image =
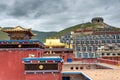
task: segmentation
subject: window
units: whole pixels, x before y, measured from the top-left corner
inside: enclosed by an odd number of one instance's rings
[[[78,52],[77,57],[81,57],[81,54],[83,53],[79,53]]]
[[[93,47],[93,50],[96,51],[97,51],[97,47]]]
[[[98,41],[95,41],[95,44],[98,44]]]
[[[102,43],[105,43],[105,40],[102,40]]]
[[[115,53],[111,54],[115,56],[116,54]]]
[[[89,44],[89,41],[86,41],[86,44]]]
[[[83,47],[82,50],[85,51],[86,51],[86,47]]]
[[[91,58],[94,58],[94,53],[89,53],[89,57]]]
[[[116,35],[116,39],[119,39],[119,35]]]
[[[103,52],[102,55],[105,55]]]
[[[80,69],[83,69],[83,67],[80,67]]]
[[[112,43],[115,43],[115,40],[112,40]]]
[[[119,55],[120,55],[120,53],[116,53]]]
[[[107,40],[107,43],[110,43],[110,40]]]
[[[78,45],[77,50],[80,51],[80,46],[79,47]]]
[[[84,41],[81,41],[81,44],[84,44]]]
[[[107,53],[107,55],[110,55],[110,53]]]
[[[78,67],[76,67],[76,70],[78,70]]]
[[[83,58],[88,58],[88,53],[83,53]]]
[[[120,43],[120,40],[117,40],[117,43]]]
[[[94,41],[90,41],[91,44],[94,44]]]
[[[72,70],[73,70],[73,67],[69,68]]]
[[[115,39],[115,35],[112,35],[112,38]]]
[[[76,44],[80,44],[79,40],[78,42],[77,40]]]
[[[92,51],[92,48],[90,47],[88,47],[88,51]]]

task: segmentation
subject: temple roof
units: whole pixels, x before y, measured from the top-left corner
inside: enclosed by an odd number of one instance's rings
[[[33,34],[31,31],[31,28],[27,29],[20,26],[16,26],[16,27],[9,29],[2,30],[2,31],[7,33],[12,32],[28,32],[31,36],[35,36],[37,34]]]
[[[46,43],[44,43],[45,45],[50,47],[57,46],[65,46],[65,44],[60,42],[60,39],[46,39]]]
[[[13,44],[11,43],[15,44],[13,43],[18,44],[20,44],[25,43],[23,44],[27,43],[25,44],[31,43],[35,43],[33,42],[40,44],[44,46],[44,44],[39,40],[0,40],[0,45],[5,43],[6,44]]]
[[[58,57],[43,57],[39,58],[24,58],[21,60],[26,61],[31,61],[35,60],[44,61],[48,60],[61,61],[62,63],[62,58]]]

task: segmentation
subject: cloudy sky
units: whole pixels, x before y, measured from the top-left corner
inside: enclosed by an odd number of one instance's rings
[[[74,25],[91,21],[91,18],[96,17],[103,17],[106,23],[107,23],[113,26],[120,27],[120,0],[0,0],[0,26],[3,27],[14,27],[19,25],[25,28],[30,28],[30,27],[34,30],[44,31],[48,32],[49,31],[59,31],[66,28],[71,26]]]

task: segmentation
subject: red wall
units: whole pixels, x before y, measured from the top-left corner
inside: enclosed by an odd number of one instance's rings
[[[59,74],[55,73],[51,74],[53,73],[46,73],[44,74],[26,74],[25,79],[26,80],[62,80],[62,75],[58,73]]]
[[[120,61],[120,56],[111,56],[107,57],[101,57],[104,59],[115,60]]]
[[[115,65],[119,65],[120,63],[120,61],[107,59],[100,58],[99,57],[98,62],[110,64]]]
[[[44,52],[37,50],[0,50],[0,80],[25,80],[24,71],[24,66],[22,62],[22,58],[24,57],[28,57],[30,53],[31,54],[35,54],[36,57],[38,57],[38,53],[42,53],[41,54]]]

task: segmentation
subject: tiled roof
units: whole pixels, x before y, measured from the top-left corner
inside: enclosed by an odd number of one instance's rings
[[[9,44],[10,43],[14,43],[14,41],[17,45],[17,43],[20,44],[25,42],[28,43],[32,43],[36,42],[42,45],[45,45],[39,40],[0,40],[0,44],[4,43]]]
[[[20,26],[16,26],[16,27],[9,29],[2,30],[2,31],[7,33],[12,32],[18,32],[18,31],[22,32],[26,31],[30,33],[28,34],[32,34],[30,35],[35,36],[37,34],[33,34],[31,31],[31,28],[27,29]]]
[[[51,60],[58,61],[62,61],[62,58],[56,57],[42,57],[38,58],[24,58],[21,60],[26,61],[30,61],[37,60],[42,61]]]

